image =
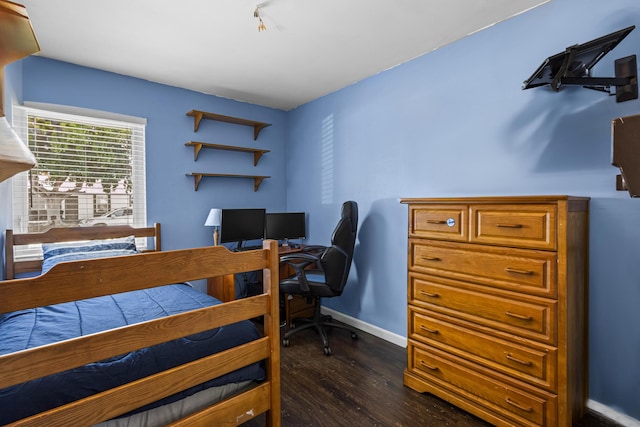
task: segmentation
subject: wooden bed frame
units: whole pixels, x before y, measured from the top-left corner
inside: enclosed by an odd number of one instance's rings
[[[91,425],[116,417],[175,393],[263,359],[268,378],[255,387],[217,403],[176,422],[170,426],[225,426],[238,425],[267,411],[267,426],[280,426],[280,365],[278,276],[279,262],[277,241],[264,241],[263,249],[234,253],[221,246],[169,251],[156,251],[126,256],[60,263],[45,274],[31,278],[0,281],[0,313],[170,284],[257,270],[263,270],[263,293],[256,296],[26,350],[0,356],[0,389],[135,350],[243,320],[264,316],[264,333],[262,338],[153,375],[19,421],[10,425],[21,426],[72,426]],[[127,226],[54,230],[37,234],[14,234],[7,229],[7,269],[12,275],[32,270],[35,264],[13,263],[13,245],[42,242],[87,240],[133,235],[156,238],[155,250],[160,248],[159,224],[152,228],[134,229]]]

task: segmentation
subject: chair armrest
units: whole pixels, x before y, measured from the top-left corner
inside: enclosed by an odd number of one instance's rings
[[[318,258],[318,262],[316,263],[316,267],[317,269],[321,269],[320,263],[319,262],[320,259],[329,247],[328,246],[318,245],[309,245],[302,248],[302,253],[305,254],[309,254],[317,257]]]
[[[292,254],[284,255],[280,257],[280,262],[284,263],[292,267],[296,273],[300,270],[308,267],[309,265],[314,264],[318,265],[320,260],[317,256],[309,254],[299,252]]]
[[[327,246],[319,245],[307,245],[302,248],[302,252],[305,253],[310,253],[319,256],[328,248]]]
[[[291,254],[280,256],[280,262],[287,264],[293,269],[298,280],[299,285],[303,292],[310,292],[310,288],[306,276],[305,269],[310,265],[319,263],[319,258],[313,255],[300,252]]]
[[[305,261],[312,262],[316,262],[320,259],[318,257],[312,254],[308,254],[303,252],[297,252],[293,253],[280,256],[280,261],[286,263],[305,262]]]

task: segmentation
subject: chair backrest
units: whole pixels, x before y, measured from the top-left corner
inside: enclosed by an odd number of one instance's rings
[[[353,258],[357,233],[358,215],[358,207],[356,202],[352,201],[343,202],[341,217],[332,235],[332,246],[325,251],[321,258],[321,264],[325,274],[325,280],[328,285],[336,295],[340,295],[345,287]]]

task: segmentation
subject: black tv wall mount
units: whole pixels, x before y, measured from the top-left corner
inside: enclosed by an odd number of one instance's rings
[[[638,98],[638,76],[636,54],[615,60],[615,77],[595,77],[591,75],[593,66],[624,39],[636,26],[631,26],[588,42],[567,47],[565,51],[549,57],[542,63],[529,79],[524,82],[523,90],[535,87],[549,85],[556,93],[564,85],[580,85],[586,88],[605,92],[616,96],[617,103]],[[613,94],[612,87],[616,88]]]

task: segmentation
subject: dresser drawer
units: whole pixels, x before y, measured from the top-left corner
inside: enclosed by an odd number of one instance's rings
[[[522,300],[475,290],[458,287],[455,281],[436,277],[409,273],[409,304],[414,305],[464,319],[469,321],[543,342],[549,345],[556,345],[556,331],[553,326],[556,322],[556,302],[552,300],[539,299]]]
[[[544,204],[531,204],[522,206],[514,205],[471,205],[470,210],[470,242],[549,250],[557,250],[556,223],[556,206]]]
[[[468,241],[468,205],[430,205],[417,207],[411,206],[409,209],[409,235],[411,236],[460,241]]]
[[[556,364],[557,350],[553,347],[534,344],[525,345],[521,343],[515,343],[474,330],[471,325],[439,314],[410,308],[409,315],[409,338],[420,341],[430,346],[438,347],[446,351],[481,364],[534,385],[554,391],[556,384]]]
[[[555,395],[538,391],[532,388],[518,387],[511,386],[496,379],[486,376],[478,371],[467,366],[461,361],[435,349],[429,349],[413,345],[409,343],[409,371],[442,389],[460,396],[496,413],[502,418],[508,418],[514,425],[523,426],[555,426],[553,419],[557,409],[557,399]]]
[[[555,298],[557,293],[556,284],[556,254],[550,252],[513,249],[470,244],[451,243],[419,239],[409,239],[409,268],[414,271],[458,279],[482,284],[493,287],[547,297]]]

